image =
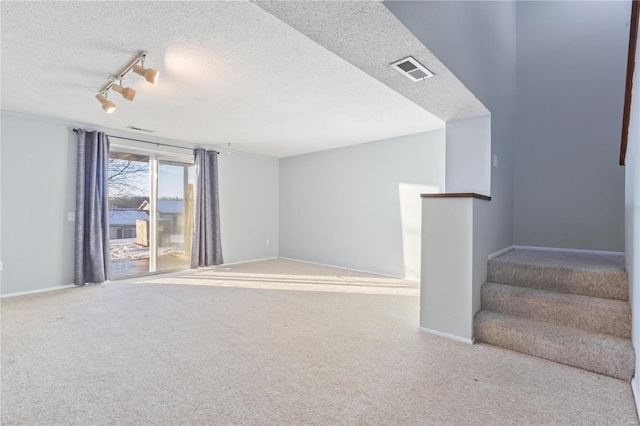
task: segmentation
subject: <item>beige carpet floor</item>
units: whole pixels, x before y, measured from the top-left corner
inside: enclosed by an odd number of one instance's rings
[[[484,344],[469,345],[418,332],[419,302],[417,283],[278,259],[231,266],[2,299],[1,400],[1,424],[50,425],[124,424],[128,425],[221,424],[409,424],[638,424],[631,389],[626,382]]]

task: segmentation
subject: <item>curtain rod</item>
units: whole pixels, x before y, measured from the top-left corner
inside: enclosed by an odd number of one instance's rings
[[[108,137],[118,138],[120,139],[134,141],[151,144],[159,146],[164,146],[177,148],[191,150],[189,151],[193,151],[193,149],[180,146],[173,145],[161,143],[146,141],[143,140],[130,138],[107,134]],[[74,127],[73,132],[77,134],[79,129]],[[218,154],[220,154],[220,152],[216,151],[214,151]]]

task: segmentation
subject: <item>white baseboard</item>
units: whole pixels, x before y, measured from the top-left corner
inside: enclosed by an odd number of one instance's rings
[[[608,251],[604,251],[581,249],[559,248],[547,247],[525,246],[514,245],[513,248],[516,249],[526,249],[531,250],[550,251],[572,253],[594,254],[603,255],[624,255],[624,252]]]
[[[493,253],[489,254],[488,259],[489,260],[490,260],[501,255],[506,253],[514,249],[516,247],[514,246],[510,246],[503,249]]]
[[[457,341],[473,345],[475,342],[475,336],[473,339],[469,339],[442,332],[423,327],[418,327],[419,331],[429,334],[448,338]]]
[[[7,298],[26,295],[39,293],[59,290],[71,288],[77,286],[73,284],[68,284],[70,285],[65,285],[59,286],[40,289],[21,292],[18,292],[0,295],[0,298]]]
[[[634,377],[631,382],[631,386],[635,404],[636,408],[636,412],[637,416],[640,408],[640,396],[638,393],[638,391],[636,383],[636,377]],[[640,416],[638,416],[638,417],[640,421]]]
[[[292,261],[313,264],[315,265],[328,267],[347,270],[351,271],[371,274],[385,277],[394,278],[413,281],[420,281],[418,280],[411,280],[405,277],[393,275],[385,274],[378,272],[357,269],[341,266],[321,263],[304,260],[285,257],[280,256],[279,259],[289,260]]]

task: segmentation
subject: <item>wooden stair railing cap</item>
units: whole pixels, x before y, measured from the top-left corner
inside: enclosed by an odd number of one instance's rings
[[[475,193],[436,193],[432,194],[421,194],[421,198],[475,198],[488,201],[491,201],[491,197]]]
[[[640,0],[632,0],[630,27],[629,44],[628,51],[624,106],[623,116],[622,135],[621,140],[619,164],[624,166],[626,161],[626,154],[628,142],[628,135],[631,112],[632,90],[633,78],[635,63],[635,57],[638,33],[638,22],[640,18]]]

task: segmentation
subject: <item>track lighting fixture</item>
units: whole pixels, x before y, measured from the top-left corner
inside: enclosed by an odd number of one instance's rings
[[[125,76],[128,72],[133,70],[133,72],[142,76],[149,82],[155,85],[159,76],[159,72],[152,68],[145,68],[144,63],[148,53],[142,50],[119,74],[110,76],[110,81],[101,88],[96,98],[100,101],[105,112],[110,113],[114,112],[116,108],[114,103],[106,99],[106,95],[111,88],[120,94],[126,99],[130,101],[134,99],[136,91],[129,87],[123,87],[122,83]]]
[[[133,72],[142,76],[150,83],[155,85],[157,81],[159,76],[159,72],[152,68],[148,68],[148,69],[138,65],[133,65]]]
[[[102,93],[97,93],[96,98],[102,105],[103,110],[107,113],[113,113],[116,109],[117,108],[115,104],[107,99]]]

